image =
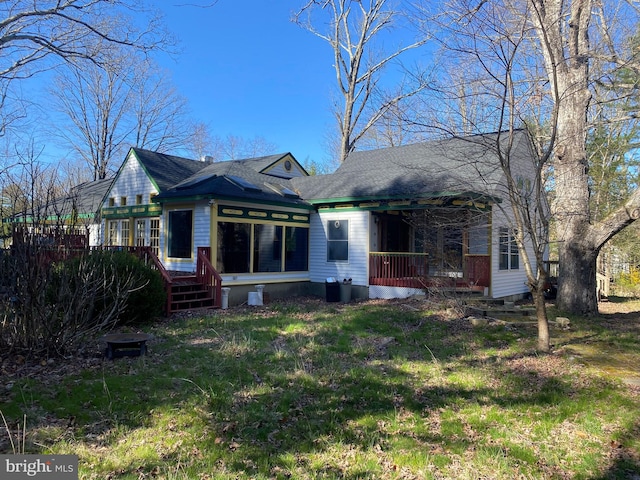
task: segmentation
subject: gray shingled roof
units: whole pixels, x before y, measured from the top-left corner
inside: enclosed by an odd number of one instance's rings
[[[207,163],[176,156],[160,153],[138,148],[132,148],[132,150],[151,178],[156,184],[161,193],[194,174],[208,165]]]
[[[285,156],[289,155],[289,152],[285,153],[282,153],[265,156],[258,157],[246,159],[241,159],[235,160],[251,168],[260,173],[262,173],[274,164],[281,160]]]
[[[261,159],[269,157],[262,157],[258,159],[248,159],[233,161],[226,161],[209,164],[194,174],[164,191],[156,197],[156,201],[176,200],[196,197],[205,198],[221,198],[245,200],[268,203],[308,206],[308,204],[298,197],[279,193],[280,187],[293,189],[288,180],[261,173],[256,169],[261,163]]]
[[[351,154],[333,174],[292,179],[292,183],[304,199],[316,204],[322,200],[389,198],[405,198],[438,195],[443,194],[448,195],[481,194],[499,198],[504,197],[504,178],[495,149],[497,133],[460,138],[455,138],[367,151],[357,151]],[[533,159],[526,131],[518,131],[515,136],[514,157],[526,163]]]
[[[70,198],[61,201],[66,201],[70,203],[75,202],[76,211],[80,213],[85,213],[94,214],[100,210],[103,201],[106,194],[109,190],[114,179],[114,177],[90,182],[88,182],[78,185],[73,189]]]

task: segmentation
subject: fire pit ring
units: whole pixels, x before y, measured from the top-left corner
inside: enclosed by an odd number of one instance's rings
[[[147,350],[146,342],[154,337],[152,335],[143,333],[115,333],[113,334],[108,334],[101,337],[101,340],[107,343],[105,354],[108,359],[125,356],[141,356],[146,354]]]

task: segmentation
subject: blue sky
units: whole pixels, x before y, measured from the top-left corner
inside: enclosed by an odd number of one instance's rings
[[[330,159],[326,145],[327,136],[334,131],[334,122],[330,109],[335,83],[332,54],[328,44],[290,21],[292,14],[302,1],[280,0],[219,0],[214,5],[207,8],[198,7],[187,1],[181,4],[162,6],[168,27],[180,42],[181,53],[174,58],[162,61],[162,66],[173,72],[173,81],[180,94],[188,98],[193,115],[197,120],[208,124],[213,135],[223,137],[230,134],[249,139],[259,135],[277,146],[279,152],[289,151],[301,162],[312,160],[322,163]]]

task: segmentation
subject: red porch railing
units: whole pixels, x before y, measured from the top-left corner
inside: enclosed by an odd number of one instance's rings
[[[371,252],[369,259],[369,285],[375,285],[418,288],[423,288],[422,280],[428,275],[429,267],[429,258],[427,254],[411,253],[401,253]]]
[[[215,307],[221,307],[221,296],[222,278],[212,265],[210,261],[210,247],[198,247],[197,252],[197,257],[196,276],[197,280],[208,289],[209,293],[213,298]]]
[[[425,288],[433,285],[481,290],[490,286],[490,255],[465,255],[463,269],[459,279],[457,275],[429,275],[429,258],[427,254],[413,253],[403,253],[371,252],[369,259],[369,285],[416,288]]]

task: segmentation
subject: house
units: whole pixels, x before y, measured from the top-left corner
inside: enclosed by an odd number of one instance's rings
[[[82,183],[74,187],[64,195],[58,196],[48,201],[44,200],[35,208],[16,213],[2,221],[12,224],[12,233],[15,241],[16,235],[23,234],[38,237],[40,242],[45,242],[59,247],[63,242],[67,247],[78,248],[84,248],[90,245],[94,246],[101,244],[103,236],[102,231],[101,210],[103,206],[103,200],[114,178],[107,178]]]
[[[495,149],[497,134],[434,141],[370,151],[354,152],[332,175],[310,176],[290,153],[213,163],[185,159],[132,147],[103,200],[104,244],[115,246],[150,246],[169,273],[186,275],[199,270],[202,252],[224,286],[230,288],[230,303],[242,303],[258,283],[273,297],[309,293],[324,295],[327,278],[351,279],[354,298],[384,298],[409,296],[426,288],[450,288],[477,291],[494,298],[514,297],[526,294],[525,275],[513,237],[505,180]],[[522,130],[514,136],[511,158],[519,173],[518,185],[531,185],[535,157],[527,134]]]

